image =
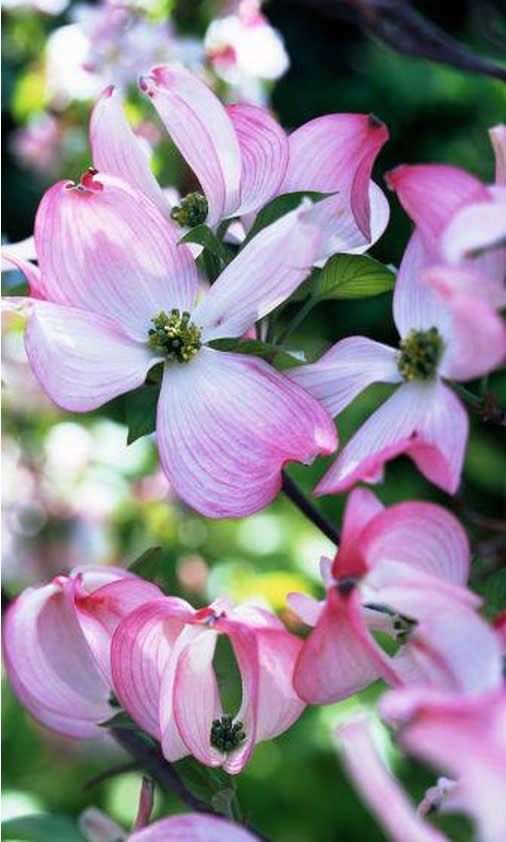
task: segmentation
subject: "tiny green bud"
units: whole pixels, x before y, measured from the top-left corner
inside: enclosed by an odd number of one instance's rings
[[[208,214],[208,202],[204,195],[194,191],[183,198],[180,205],[171,209],[171,218],[182,227],[188,227],[192,228],[205,222]]]
[[[233,719],[230,715],[222,715],[221,720],[217,719],[213,720],[210,735],[210,742],[212,746],[224,752],[232,751],[236,748],[246,739],[246,735],[243,730],[243,723],[239,721],[234,724]]]

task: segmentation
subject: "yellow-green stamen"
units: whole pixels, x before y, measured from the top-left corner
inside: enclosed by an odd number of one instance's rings
[[[163,310],[151,320],[155,328],[149,329],[149,344],[157,351],[161,353],[169,359],[182,363],[189,362],[195,355],[201,347],[201,331],[191,320],[190,312],[173,308],[168,316]]]
[[[437,328],[432,327],[428,330],[424,331],[411,330],[400,344],[400,353],[398,359],[398,368],[405,381],[416,380],[427,381],[435,376],[444,348],[443,340]]]

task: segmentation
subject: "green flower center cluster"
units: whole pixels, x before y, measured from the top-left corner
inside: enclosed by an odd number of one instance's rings
[[[435,375],[444,347],[443,340],[437,329],[433,327],[425,331],[412,330],[400,343],[400,353],[398,359],[398,368],[405,381],[416,380],[429,380]]]
[[[180,363],[189,362],[195,355],[201,347],[201,331],[190,319],[190,312],[173,308],[168,316],[163,310],[151,320],[155,328],[149,329],[149,344],[157,351],[162,353],[169,359]]]
[[[247,737],[243,730],[243,723],[238,721],[234,724],[231,716],[225,715],[218,719],[213,720],[210,735],[210,742],[212,746],[224,752],[229,752],[238,747],[244,740]]]
[[[182,227],[193,227],[205,223],[208,213],[208,202],[204,195],[194,191],[183,198],[180,205],[174,207],[171,211],[171,218]]]

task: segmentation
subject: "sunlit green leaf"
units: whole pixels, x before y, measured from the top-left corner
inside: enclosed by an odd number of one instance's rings
[[[313,298],[318,301],[333,299],[348,299],[374,296],[392,290],[395,282],[395,276],[393,272],[381,263],[368,256],[362,255],[336,254],[328,260],[320,273],[314,274],[312,287],[310,293]]]

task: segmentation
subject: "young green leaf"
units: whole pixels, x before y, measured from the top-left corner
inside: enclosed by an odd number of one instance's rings
[[[235,794],[235,784],[232,778],[220,768],[213,769],[202,765],[195,758],[188,756],[178,761],[174,764],[178,775],[185,785],[195,797],[207,804],[211,804],[225,815],[229,815],[229,805]]]
[[[226,265],[233,259],[234,255],[231,249],[218,239],[210,228],[203,223],[193,228],[182,237],[180,242],[185,243],[194,243],[202,246],[222,261]]]
[[[163,579],[162,565],[164,556],[164,552],[161,547],[155,546],[147,550],[139,557],[130,564],[128,569],[132,573],[148,581],[151,581],[159,586]]]
[[[348,299],[374,296],[392,290],[395,282],[395,276],[391,270],[378,261],[368,256],[362,255],[336,254],[329,259],[320,273],[313,275],[313,284],[310,294],[315,301],[334,299]]]
[[[69,818],[65,816],[45,814],[36,814],[11,819],[2,823],[2,839],[6,842],[13,839],[17,842],[86,842],[74,822]]]
[[[267,360],[277,366],[279,365],[284,369],[302,364],[306,361],[295,356],[293,351],[274,344],[255,339],[244,340],[240,338],[232,337],[212,340],[206,344],[214,350],[238,353],[257,356]]]
[[[156,417],[157,405],[160,388],[158,384],[146,384],[131,392],[125,397],[125,418],[128,429],[127,444],[131,444],[139,438],[153,432],[156,427]]]
[[[273,199],[259,211],[251,228],[242,246],[243,247],[264,228],[273,223],[286,214],[298,208],[304,198],[308,198],[316,203],[335,194],[331,193],[323,193],[312,191],[301,191],[288,193],[278,196]]]

